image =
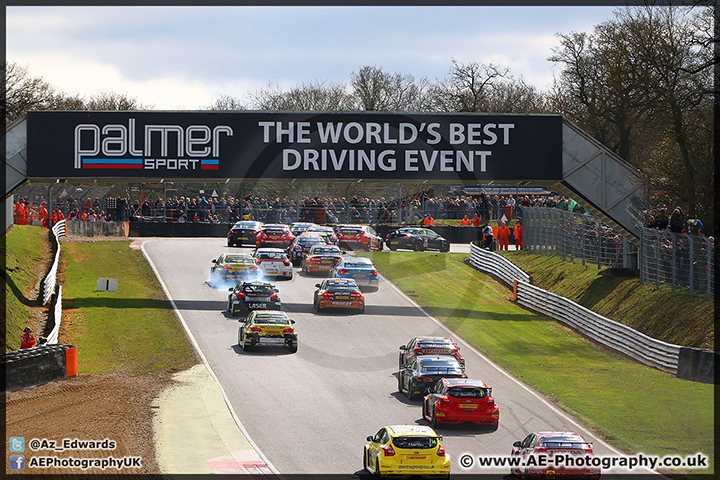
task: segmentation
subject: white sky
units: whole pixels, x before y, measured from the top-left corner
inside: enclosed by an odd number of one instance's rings
[[[510,74],[545,90],[559,68],[547,59],[559,42],[555,33],[591,32],[594,26],[613,18],[614,7],[490,7],[486,6],[456,7],[423,6],[381,7],[253,7],[249,6],[217,7],[168,6],[156,7],[6,7],[6,60],[28,68],[29,76],[40,77],[60,91],[86,96],[112,91],[136,98],[143,105],[165,110],[194,110],[206,107],[222,94],[246,100],[246,94],[271,85],[285,89],[310,82],[349,82],[352,73],[369,64],[389,73],[400,73],[436,82],[448,73],[452,57],[463,63],[494,63],[510,69]]]

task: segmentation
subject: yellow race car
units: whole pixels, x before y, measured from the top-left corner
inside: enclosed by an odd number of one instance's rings
[[[238,331],[238,344],[243,350],[247,351],[257,346],[276,346],[283,347],[292,353],[297,352],[298,344],[297,333],[293,326],[295,323],[285,312],[277,310],[253,310],[244,320],[240,320],[241,325]]]
[[[399,476],[415,476],[448,478],[450,474],[451,461],[449,455],[440,443],[442,439],[430,426],[418,425],[395,425],[382,427],[375,435],[367,437],[368,444],[364,446],[363,457],[363,468],[379,477],[388,475]]]

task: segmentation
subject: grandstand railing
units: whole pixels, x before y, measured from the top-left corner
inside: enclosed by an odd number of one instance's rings
[[[471,243],[471,265],[483,272],[493,275],[515,290],[515,300],[523,307],[549,317],[566,325],[585,337],[626,355],[645,365],[677,375],[678,361],[681,347],[654,339],[625,325],[602,316],[566,298],[536,287],[530,284],[528,275],[502,256],[490,252]]]

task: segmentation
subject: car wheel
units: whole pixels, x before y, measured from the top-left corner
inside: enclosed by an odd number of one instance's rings
[[[450,246],[449,242],[444,242],[441,244],[440,251],[443,252],[449,252],[450,248]]]
[[[413,243],[413,247],[415,251],[419,251],[420,252],[424,251],[424,247],[422,241],[418,240]]]
[[[285,348],[291,353],[296,353],[298,349],[297,345],[295,346],[289,346]]]
[[[308,272],[307,271],[306,264],[305,266],[304,262],[301,269],[303,274],[306,275],[307,275]]]
[[[491,427],[491,431],[497,431],[499,427],[499,422],[495,424]]]
[[[403,393],[404,393],[403,387],[402,384],[402,378],[400,374],[398,376],[398,392]]]
[[[415,400],[417,396],[414,392],[413,386],[410,381],[408,384],[407,391],[407,396],[409,400]]]
[[[433,409],[433,413],[432,414],[430,423],[433,428],[437,427],[437,418],[435,409]]]
[[[241,348],[241,349],[246,350],[243,332],[242,328],[238,337],[238,342]]]
[[[397,249],[397,247],[396,246],[392,246],[388,245],[388,248],[392,251],[396,251]]]
[[[365,313],[365,308],[364,306],[360,309],[360,313],[363,314]]]
[[[233,245],[232,242],[228,240],[227,242],[227,246],[230,247],[234,246]]]
[[[404,368],[403,367],[402,353],[400,353],[398,357],[398,368],[400,369]]]

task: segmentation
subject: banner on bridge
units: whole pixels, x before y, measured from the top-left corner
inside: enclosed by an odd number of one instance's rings
[[[132,111],[94,112],[84,111],[48,111],[27,113],[28,177],[32,179],[73,178],[155,178],[192,180],[227,179],[345,179],[482,182],[492,180],[558,181],[562,179],[562,116],[545,115],[349,113]]]

